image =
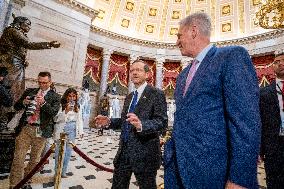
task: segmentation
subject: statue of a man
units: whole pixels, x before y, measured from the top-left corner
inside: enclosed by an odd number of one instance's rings
[[[9,26],[5,28],[2,35],[0,39],[0,66],[3,66],[7,68],[9,73],[7,77],[10,86],[14,101],[15,103],[20,97],[25,89],[24,79],[25,77],[25,68],[29,65],[26,61],[27,49],[33,50],[48,49],[52,47],[56,48],[60,47],[60,43],[56,41],[46,42],[30,42],[27,35],[31,27],[31,22],[28,18],[19,16],[14,18],[13,22]]]
[[[173,101],[171,101],[168,107],[168,111],[169,113],[168,118],[169,116],[169,121],[172,122],[174,121],[174,114],[176,110],[176,107]]]
[[[101,97],[99,104],[99,110],[98,112],[100,115],[109,116],[109,107],[110,109],[109,99],[106,93]],[[103,127],[99,129],[98,133],[99,135],[103,135]]]
[[[114,99],[112,99],[111,106],[113,110],[113,114],[112,118],[120,118],[120,102],[117,96],[116,95]]]

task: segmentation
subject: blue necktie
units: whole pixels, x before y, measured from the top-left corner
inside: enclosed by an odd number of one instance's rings
[[[122,137],[124,142],[127,142],[129,137],[129,134],[131,126],[129,122],[125,122],[123,126]],[[131,104],[129,108],[128,113],[133,113],[136,105],[137,103],[138,96],[138,92],[136,91],[134,91],[134,92]]]

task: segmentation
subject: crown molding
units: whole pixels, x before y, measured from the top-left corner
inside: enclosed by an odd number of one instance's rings
[[[75,0],[54,0],[58,2],[59,2],[59,3],[69,7],[88,16],[92,17],[90,18],[95,18],[98,14],[99,12],[96,10],[91,8],[86,5],[79,2]]]
[[[175,49],[178,47],[174,44],[176,43],[171,43],[157,42],[148,40],[144,40],[123,35],[95,26],[91,26],[91,31],[100,34],[104,36],[123,41],[129,42],[133,44],[151,47],[165,49]],[[260,34],[249,36],[242,38],[235,39],[222,41],[212,42],[218,46],[239,45],[244,45],[267,40],[279,37],[284,35],[284,30],[278,29],[280,30],[275,30]]]

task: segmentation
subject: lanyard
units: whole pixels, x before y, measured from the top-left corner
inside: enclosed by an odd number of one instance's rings
[[[284,104],[284,91],[282,91],[282,90],[279,85],[280,84],[276,84],[278,88],[278,90],[275,90],[278,92],[276,93],[282,95],[282,101]],[[283,103],[282,111],[284,111],[284,105]]]

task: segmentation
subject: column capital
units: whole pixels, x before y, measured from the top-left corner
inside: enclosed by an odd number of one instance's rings
[[[161,58],[156,58],[156,63],[157,67],[162,67],[165,61],[165,58],[163,57],[159,57]]]
[[[136,54],[130,54],[129,59],[131,64],[136,60],[137,60],[139,56]]]
[[[110,57],[113,52],[113,50],[109,49],[103,49],[103,57],[106,58],[110,58]]]

